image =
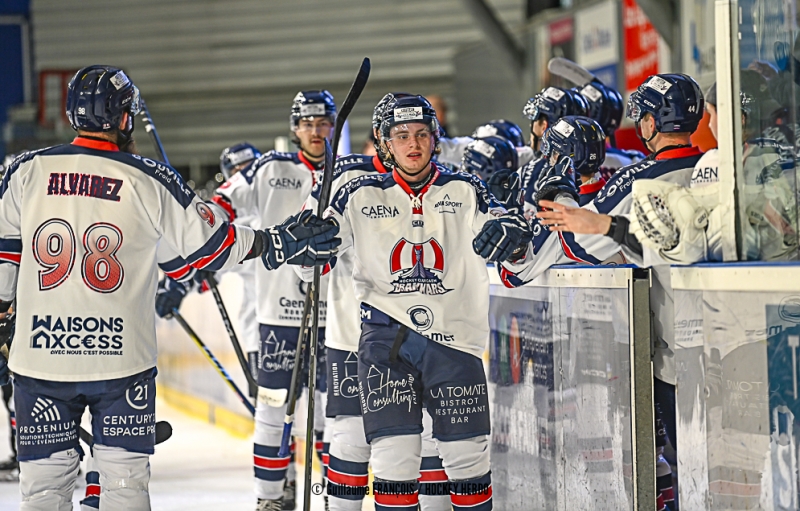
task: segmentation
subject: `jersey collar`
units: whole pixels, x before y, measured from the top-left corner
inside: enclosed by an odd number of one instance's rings
[[[579,189],[579,195],[585,195],[595,193],[599,191],[606,184],[606,180],[602,177],[596,181],[581,185]]]
[[[701,155],[702,151],[696,146],[692,146],[688,147],[682,147],[666,148],[657,153],[653,159],[656,161],[660,161]]]
[[[394,180],[409,196],[421,198],[430,188],[439,176],[439,171],[437,166],[432,161],[431,163],[434,174],[430,181],[420,190],[416,192],[412,190],[406,182],[394,168],[392,171],[392,175]]]
[[[84,147],[97,150],[119,152],[119,147],[115,144],[111,142],[95,138],[91,138],[78,136],[72,141],[72,145]]]
[[[324,160],[319,164],[322,166],[318,167],[306,157],[302,151],[297,151],[298,158],[310,171],[314,172],[320,170],[324,164]]]
[[[375,168],[379,173],[384,174],[388,172],[388,171],[378,156],[379,155],[374,155],[372,159],[372,163]]]

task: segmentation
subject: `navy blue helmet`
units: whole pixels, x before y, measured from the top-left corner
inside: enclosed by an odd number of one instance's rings
[[[120,68],[102,65],[92,65],[79,70],[69,82],[67,93],[66,114],[73,129],[94,132],[103,132],[118,129],[124,112],[128,112],[132,117],[140,111],[140,99],[139,90]],[[130,135],[129,130],[126,135]]]
[[[478,176],[486,182],[494,172],[506,169],[516,170],[518,166],[518,158],[516,147],[506,138],[498,136],[489,136],[476,139],[469,143],[464,152],[462,158],[461,170]]]
[[[625,112],[625,106],[622,96],[618,91],[599,82],[591,82],[579,89],[579,93],[586,99],[589,109],[588,116],[597,121],[603,129],[607,136],[611,136],[620,126]]]
[[[379,133],[383,139],[388,139],[391,128],[397,125],[409,123],[421,123],[429,125],[434,138],[438,143],[439,131],[439,124],[435,110],[427,99],[422,96],[416,95],[408,95],[410,96],[397,97],[385,105],[383,114],[380,125]]]
[[[297,127],[300,120],[304,118],[317,117],[327,117],[334,123],[337,112],[337,108],[333,96],[326,90],[309,90],[298,92],[293,101],[290,118],[290,128],[294,131]]]
[[[605,133],[597,121],[588,117],[580,116],[568,116],[561,119],[555,124],[547,129],[543,136],[543,147],[546,147],[546,156],[556,153],[560,156],[569,156],[572,160],[575,171],[582,175],[594,175],[605,159],[606,150]]]
[[[588,115],[589,106],[586,100],[581,94],[574,90],[555,87],[547,87],[533,97],[529,99],[523,110],[523,114],[533,122],[543,117],[547,120],[549,125],[551,125],[564,116],[573,115],[579,115],[584,116]]]
[[[671,133],[679,132],[688,133],[694,132],[703,116],[704,108],[704,97],[699,85],[690,76],[682,74],[659,74],[651,76],[629,96],[627,116],[635,122],[637,126],[646,113],[652,114],[655,120],[656,132]]]
[[[248,163],[261,156],[261,152],[251,144],[247,142],[242,142],[226,148],[220,154],[220,169],[226,180],[231,178],[232,170],[237,166]]]
[[[397,98],[413,96],[413,94],[401,92],[394,92],[385,94],[373,109],[372,126],[374,130],[378,130],[380,126],[386,106],[391,103]]]
[[[504,138],[512,143],[516,147],[522,147],[526,145],[521,128],[511,121],[501,119],[499,120],[493,120],[476,128],[472,134],[472,138],[485,138],[491,136],[498,136]]]

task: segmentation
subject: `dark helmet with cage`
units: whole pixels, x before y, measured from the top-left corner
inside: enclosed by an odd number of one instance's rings
[[[551,125],[564,116],[573,115],[580,115],[585,116],[588,114],[589,106],[585,98],[578,92],[574,90],[556,87],[547,87],[533,97],[529,99],[523,110],[523,114],[529,119],[534,122],[543,117],[547,120],[549,125]]]
[[[478,176],[486,182],[494,172],[506,169],[516,170],[518,166],[518,158],[516,147],[506,138],[498,136],[488,136],[483,138],[478,138],[469,143],[464,152],[462,158],[461,170]]]
[[[625,110],[625,106],[622,95],[618,91],[599,82],[594,81],[585,85],[579,89],[579,93],[586,99],[589,108],[588,117],[590,117],[598,122],[607,136],[610,136],[620,127]]]
[[[510,121],[503,119],[489,121],[488,123],[479,126],[472,132],[472,138],[477,139],[486,138],[492,136],[498,136],[504,138],[510,142],[516,147],[521,147],[526,146],[521,128],[516,124]]]
[[[233,170],[254,160],[261,156],[261,152],[254,146],[247,142],[242,142],[228,147],[223,150],[220,156],[220,170],[226,180],[231,178],[234,173]]]
[[[102,65],[92,65],[79,70],[70,81],[67,90],[66,115],[73,129],[90,132],[117,132],[123,144],[129,142],[134,128],[133,118],[141,109],[140,91],[120,68]],[[128,121],[123,129],[119,127],[125,113],[128,113]]]
[[[606,136],[601,126],[596,120],[583,116],[568,116],[561,119],[548,129],[543,136],[543,143],[546,147],[547,155],[552,159],[555,154],[559,158],[568,155],[572,160],[575,171],[581,175],[590,176],[595,174],[605,159],[606,149],[605,140]]]
[[[660,74],[651,76],[629,96],[627,116],[635,122],[639,136],[646,145],[659,133],[693,133],[697,128],[703,116],[704,104],[704,99],[702,91],[694,79],[687,75],[681,74]],[[652,114],[655,124],[655,129],[650,138],[646,139],[641,135],[639,124],[646,114]]]

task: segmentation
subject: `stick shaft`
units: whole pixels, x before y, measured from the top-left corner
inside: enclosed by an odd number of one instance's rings
[[[160,159],[169,166],[169,161],[159,136],[144,99],[141,99],[141,113],[145,126],[145,130],[148,134],[159,155]]]
[[[306,433],[305,471],[304,478],[306,483],[304,487],[304,511],[309,511],[311,502],[311,485],[313,457],[316,443],[314,425],[315,413],[315,390],[317,367],[317,351],[319,343],[319,309],[317,305],[321,272],[320,266],[315,266],[312,293],[315,305],[313,308],[311,337],[309,345],[309,368],[307,385],[308,389],[308,399]]]

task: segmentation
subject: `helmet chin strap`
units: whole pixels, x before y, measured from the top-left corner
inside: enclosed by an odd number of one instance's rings
[[[646,139],[642,134],[641,128],[640,121],[636,121],[635,125],[637,136],[643,144],[648,150],[653,150],[648,146],[649,142],[653,140],[657,133],[658,132],[654,129],[650,137]]]

